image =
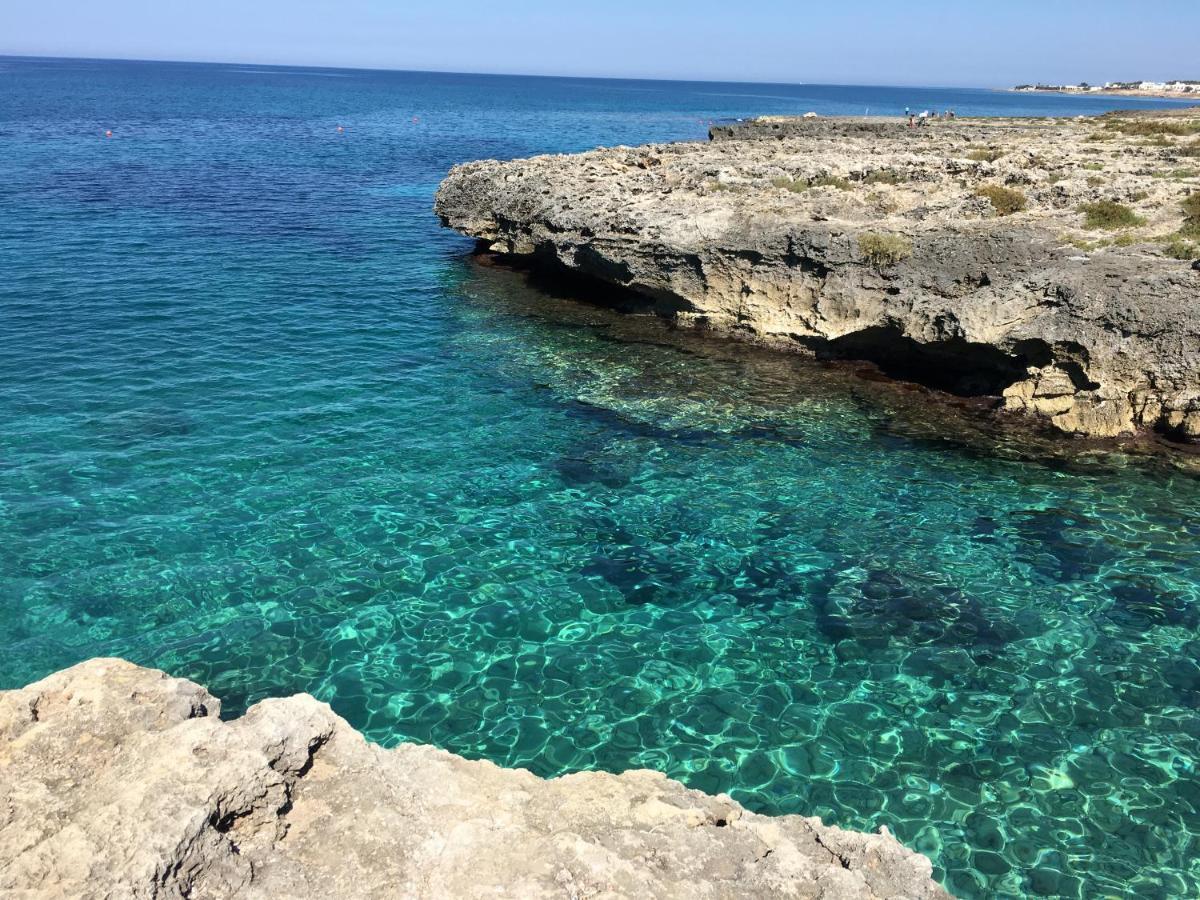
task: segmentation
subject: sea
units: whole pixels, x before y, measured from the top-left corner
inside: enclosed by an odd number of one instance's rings
[[[1183,897],[1200,895],[1200,481],[1178,468],[1119,454],[1085,464],[993,449],[930,424],[928,398],[777,355],[639,324],[471,259],[472,242],[441,228],[431,208],[437,183],[456,162],[705,137],[709,123],[763,114],[889,114],[951,107],[960,115],[1081,116],[1119,107],[1172,107],[1172,101],[1024,94],[975,89],[598,80],[199,64],[0,58],[0,688],[15,688],[92,656],[119,656],[204,683],[234,717],[262,698],[309,691],[380,744],[416,741],[546,775],[648,767],[766,814],[809,814],[847,829],[888,829],[934,861],[936,877],[958,897]]]

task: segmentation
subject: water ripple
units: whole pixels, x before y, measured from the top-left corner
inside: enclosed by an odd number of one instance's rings
[[[930,437],[903,402],[788,359],[685,342],[622,339],[621,326],[589,312],[552,320],[518,279],[463,263],[465,243],[439,230],[428,209],[436,180],[456,160],[701,134],[699,120],[790,109],[790,101],[629,85],[360,73],[351,79],[223,68],[9,63],[4,77],[25,80],[0,100],[0,135],[10,167],[0,187],[0,382],[0,687],[13,687],[92,655],[117,654],[205,682],[233,714],[264,696],[309,690],[381,743],[415,740],[551,775],[583,768],[653,767],[766,812],[815,814],[848,828],[888,827],[936,861],[938,875],[960,896],[1189,896],[1199,892],[1196,756],[1200,753],[1199,485],[1193,478],[1132,463],[1107,469],[1044,466]],[[825,89],[819,102],[859,104],[861,89]],[[945,105],[1011,101],[971,93]]]

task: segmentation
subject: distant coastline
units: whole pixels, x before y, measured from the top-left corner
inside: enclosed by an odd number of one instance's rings
[[[1136,82],[1107,82],[1103,85],[1092,85],[1085,82],[1072,85],[1024,84],[1011,88],[1014,92],[1031,93],[1089,94],[1104,96],[1126,96],[1183,100],[1194,99],[1200,102],[1200,80],[1174,80],[1165,82],[1140,81]]]

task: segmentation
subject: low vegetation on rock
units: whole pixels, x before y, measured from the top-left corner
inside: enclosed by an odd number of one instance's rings
[[[1079,211],[1085,215],[1085,227],[1090,230],[1113,230],[1134,227],[1145,224],[1145,220],[1137,215],[1131,208],[1123,204],[1109,200],[1102,200],[1092,203],[1084,204],[1079,207]]]
[[[787,177],[775,177],[772,181],[773,186],[796,193],[800,193],[808,189],[810,183],[805,179],[795,179]]]
[[[1148,117],[1128,117],[1110,113],[1105,119],[1104,127],[1110,131],[1118,132],[1124,135],[1131,135],[1152,137],[1157,136],[1188,136],[1200,133],[1200,123],[1189,120],[1174,121],[1167,119]]]
[[[860,235],[858,239],[859,249],[874,268],[881,269],[895,265],[911,256],[913,250],[911,241],[901,235],[872,233],[868,232]]]
[[[1026,209],[1028,202],[1026,195],[1018,190],[1008,188],[998,185],[983,185],[976,189],[976,194],[989,200],[998,215],[1003,216],[1011,215]]]
[[[1181,233],[1186,237],[1200,239],[1200,192],[1194,192],[1182,201],[1181,206],[1184,211],[1184,225]]]
[[[837,176],[827,175],[812,179],[809,183],[809,187],[815,188],[830,187],[848,191],[853,189],[854,185],[848,179]]]
[[[1168,258],[1187,261],[1200,258],[1200,245],[1175,235],[1164,245],[1164,253]]]
[[[967,158],[973,161],[982,162],[995,162],[1004,156],[1004,152],[996,149],[981,148],[970,150],[967,154]]]
[[[1189,195],[1181,204],[1185,216],[1183,225],[1179,232],[1171,237],[1164,250],[1165,254],[1173,259],[1190,260],[1200,258],[1200,191]]]
[[[713,179],[707,182],[708,190],[716,192],[738,192],[744,190],[743,186],[726,182],[717,179]]]
[[[785,176],[772,179],[772,185],[795,193],[802,193],[813,188],[832,187],[847,191],[853,190],[854,186],[848,179],[829,175],[810,178],[790,178]]]

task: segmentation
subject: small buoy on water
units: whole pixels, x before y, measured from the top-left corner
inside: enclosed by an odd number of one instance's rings
[[[106,138],[112,138],[113,134],[112,130],[107,130],[105,134]]]
[[[336,129],[338,133],[342,133],[345,131],[344,130],[343,126],[339,125],[338,125]]]
[[[412,121],[415,125],[416,124],[420,122],[420,117],[418,116],[414,116],[412,117]]]

